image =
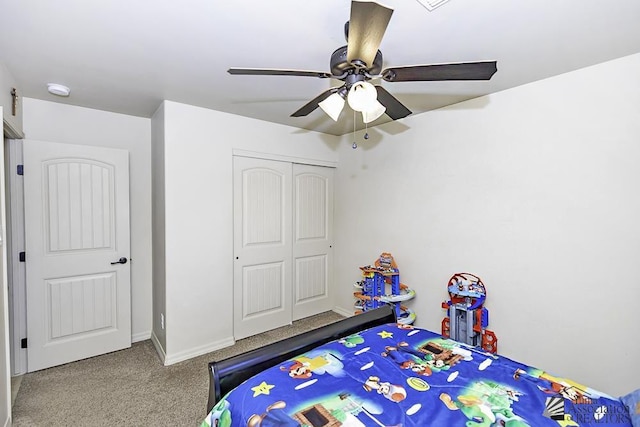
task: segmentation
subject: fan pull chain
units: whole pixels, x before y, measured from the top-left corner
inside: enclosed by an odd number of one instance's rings
[[[352,137],[353,135],[353,141],[354,141],[351,148],[356,149],[358,146],[355,140],[356,126],[356,113],[354,109],[353,114],[353,132]]]

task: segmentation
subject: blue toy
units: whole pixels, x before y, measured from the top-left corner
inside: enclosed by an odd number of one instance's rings
[[[353,284],[358,290],[354,292],[354,296],[357,300],[354,306],[356,310],[356,314],[379,307],[383,304],[390,304],[394,305],[399,323],[406,324],[412,324],[416,317],[413,311],[400,303],[414,298],[415,292],[402,283],[400,283],[399,270],[391,253],[382,253],[373,266],[369,265],[360,268],[362,271],[363,280]]]

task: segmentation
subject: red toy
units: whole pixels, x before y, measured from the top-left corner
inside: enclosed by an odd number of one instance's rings
[[[447,309],[447,315],[442,322],[442,335],[473,346],[481,346],[483,350],[493,353],[497,353],[497,338],[493,331],[486,329],[488,322],[488,310],[482,306],[486,298],[486,289],[480,278],[472,274],[466,273],[457,273],[452,276],[447,286],[450,300],[442,303],[442,308]]]

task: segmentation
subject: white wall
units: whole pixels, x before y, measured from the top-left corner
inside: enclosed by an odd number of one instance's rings
[[[166,300],[165,243],[165,176],[164,172],[165,152],[164,104],[162,104],[155,113],[151,120],[152,142],[151,152],[152,174],[152,202],[153,282],[152,305],[152,340],[158,352],[162,355],[163,359],[166,358],[166,331],[161,317],[166,311]]]
[[[151,191],[151,119],[131,116],[27,98],[24,98],[24,130],[26,138],[54,142],[128,149],[130,156],[131,266],[132,336],[134,341],[148,339],[151,333],[152,300]]]
[[[233,283],[233,225],[232,160],[233,150],[244,150],[332,162],[337,161],[336,144],[339,138],[201,108],[165,101],[164,106],[164,176],[166,276],[166,354],[165,363],[170,364],[233,343],[232,307]]]
[[[345,136],[341,145],[336,189],[336,282],[339,288],[338,307],[352,309],[351,285],[359,276],[358,266],[373,262],[382,250],[392,252],[400,266],[401,280],[418,291],[411,305],[418,314],[417,325],[438,331],[444,314],[439,304],[447,299],[446,282],[456,271],[479,274],[487,287],[491,329],[497,333],[500,353],[615,395],[626,393],[640,386],[638,325],[640,321],[636,304],[640,299],[640,279],[636,270],[640,256],[640,168],[636,167],[640,154],[640,55],[635,55],[413,117],[369,131],[372,137],[352,151],[351,137]]]

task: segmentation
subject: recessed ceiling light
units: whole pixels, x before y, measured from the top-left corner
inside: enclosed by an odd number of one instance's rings
[[[63,85],[54,83],[49,83],[47,84],[48,92],[55,95],[64,97],[68,97],[70,93],[70,89],[67,87]]]

